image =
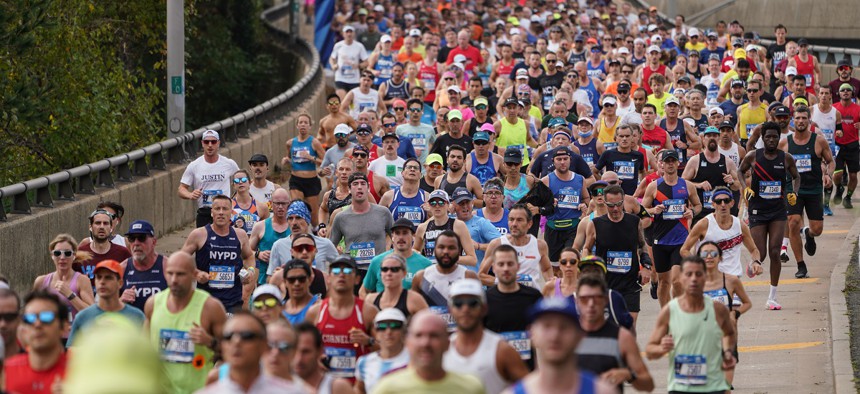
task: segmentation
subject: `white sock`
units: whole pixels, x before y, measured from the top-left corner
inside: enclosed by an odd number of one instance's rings
[[[787,249],[787,248],[789,244],[789,238],[785,237],[784,236],[782,243],[782,249]]]
[[[808,226],[805,226],[801,228],[800,233],[801,236],[804,236],[805,231],[808,229]]]
[[[777,301],[776,300],[777,287],[771,285],[769,291],[768,301],[769,300]]]

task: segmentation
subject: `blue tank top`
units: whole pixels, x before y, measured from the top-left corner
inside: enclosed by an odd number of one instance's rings
[[[596,163],[599,158],[596,146],[597,138],[592,138],[591,142],[584,144],[580,144],[579,139],[574,139],[574,144],[580,151],[580,156],[585,160],[587,164],[592,165]]]
[[[124,281],[120,294],[127,289],[134,287],[135,291],[135,301],[129,304],[143,311],[145,304],[148,299],[167,287],[167,283],[164,275],[163,266],[163,255],[158,255],[153,266],[148,271],[140,271],[135,269],[132,258],[126,259],[126,267],[123,275]]]
[[[685,123],[680,119],[678,119],[675,128],[671,130],[667,127],[667,121],[665,118],[660,121],[660,127],[666,130],[671,137],[672,145],[675,146],[675,150],[678,154],[680,159],[680,164],[686,163],[687,159],[686,154],[686,149],[680,149],[675,145],[677,141],[683,142],[685,145],[687,142],[686,138]]]
[[[293,171],[316,171],[316,165],[313,160],[301,158],[297,155],[301,151],[308,151],[313,158],[317,158],[317,154],[312,145],[314,137],[311,136],[303,142],[299,141],[298,137],[293,138],[290,155],[291,155],[292,167]]]
[[[527,179],[525,174],[521,174],[519,183],[516,189],[510,190],[505,187],[504,190],[504,198],[503,207],[508,210],[509,210],[523,197],[527,194],[529,190],[528,185]]]
[[[220,301],[228,309],[242,304],[242,286],[239,272],[243,266],[243,262],[241,254],[241,244],[234,229],[230,227],[228,236],[221,236],[215,233],[210,224],[205,226],[207,233],[207,238],[205,243],[195,255],[197,269],[209,273],[209,281],[204,284],[198,284],[198,288],[207,292]]]
[[[472,164],[470,173],[475,176],[479,180],[482,185],[487,181],[492,178],[496,176],[496,171],[494,165],[493,157],[489,156],[486,163],[482,164],[479,163],[474,151],[470,153]]]
[[[582,213],[578,207],[584,196],[581,195],[584,179],[581,175],[571,172],[573,176],[570,181],[565,181],[559,178],[554,171],[549,174],[549,188],[557,200],[557,204],[553,214],[547,217],[549,225],[555,228],[568,228],[574,225],[573,220],[579,218]]]
[[[233,199],[233,212],[231,219],[235,227],[237,221],[241,220],[242,228],[249,235],[253,227],[259,220],[259,216],[256,201],[252,196],[252,201],[249,208],[245,209],[240,206],[237,200]]]
[[[600,97],[600,92],[596,88],[594,84],[592,79],[588,78],[588,84],[580,87],[582,89],[586,92],[589,98],[589,101],[593,108],[592,113],[592,118],[597,119],[600,109],[599,101]]]
[[[404,78],[399,85],[395,85],[391,79],[387,81],[388,88],[386,94],[384,100],[397,99],[409,100],[409,91],[408,93],[409,86]]]
[[[595,383],[596,381],[596,376],[589,372],[585,371],[578,371],[580,379],[580,387],[578,392],[571,394],[592,394],[596,393]],[[522,380],[520,380],[513,385],[513,390],[514,394],[528,394],[528,393]]]
[[[265,228],[263,235],[258,243],[258,251],[262,252],[271,250],[273,245],[276,241],[287,237],[291,235],[291,230],[288,226],[284,232],[275,232],[272,226],[272,217],[265,219]],[[256,260],[256,264],[259,271],[258,286],[267,283],[267,277],[268,263],[260,260]]]
[[[601,79],[601,74],[606,75],[605,60],[601,60],[601,62],[595,67],[592,66],[590,61],[587,62],[587,76]]]
[[[689,223],[687,219],[683,217],[689,197],[689,192],[686,187],[686,183],[683,178],[679,178],[676,184],[671,186],[661,177],[656,180],[657,184],[657,191],[653,206],[660,204],[664,205],[664,209],[663,213],[654,216],[653,227],[654,245],[660,245],[675,246],[683,244],[687,237],[689,232]]]
[[[729,295],[726,285],[725,280],[725,274],[722,274],[723,286],[720,288],[712,290],[704,291],[704,295],[711,297],[715,301],[720,302],[730,310],[732,310],[733,302]]]
[[[642,58],[636,58],[631,56],[631,64],[635,65],[633,66],[638,66],[645,63],[647,60],[647,58],[643,56]]]
[[[495,222],[491,222],[493,226],[497,228],[501,235],[505,235],[509,233],[508,220],[509,210],[503,207],[503,215],[500,220]],[[480,217],[485,217],[482,209],[476,209],[476,215]]]
[[[316,303],[319,300],[320,296],[319,294],[313,296],[310,302],[300,311],[295,314],[291,314],[286,312],[287,311],[282,312],[283,316],[289,321],[291,325],[295,326],[301,323],[305,320],[305,316],[310,307]]]
[[[395,62],[394,59],[394,53],[387,56],[380,53],[376,63],[373,69],[379,71],[379,75],[374,78],[373,86],[379,86],[390,79],[392,75],[392,69]]]
[[[394,221],[395,221],[402,217],[407,218],[417,226],[424,222],[426,219],[426,213],[421,206],[425,203],[425,198],[423,190],[419,189],[415,197],[408,198],[404,197],[398,188],[394,193],[394,197],[389,207],[391,213]]]

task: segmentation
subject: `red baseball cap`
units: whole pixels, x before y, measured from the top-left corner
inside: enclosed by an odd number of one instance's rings
[[[95,268],[94,272],[100,269],[106,269],[118,275],[120,280],[124,279],[123,278],[123,271],[122,267],[120,263],[114,260],[105,260],[98,263]]]

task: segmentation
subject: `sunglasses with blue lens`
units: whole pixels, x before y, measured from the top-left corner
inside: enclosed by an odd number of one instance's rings
[[[331,268],[331,274],[334,275],[341,275],[339,274],[349,275],[353,273],[355,269],[348,267],[335,267]]]
[[[243,177],[241,178],[237,178],[233,179],[233,183],[235,184],[239,184],[250,181],[248,177]]]
[[[22,315],[24,323],[28,325],[34,325],[37,320],[43,324],[47,325],[53,323],[56,318],[56,313],[52,311],[44,311],[37,313],[26,313]]]

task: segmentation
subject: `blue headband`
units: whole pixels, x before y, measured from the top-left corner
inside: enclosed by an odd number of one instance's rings
[[[289,205],[287,213],[287,217],[292,216],[299,216],[305,220],[308,224],[312,223],[311,218],[311,214],[309,210],[304,202],[300,200],[295,200]]]
[[[721,189],[716,191],[712,194],[711,199],[712,200],[721,195],[724,195],[730,198],[733,198],[732,193],[726,190]]]

